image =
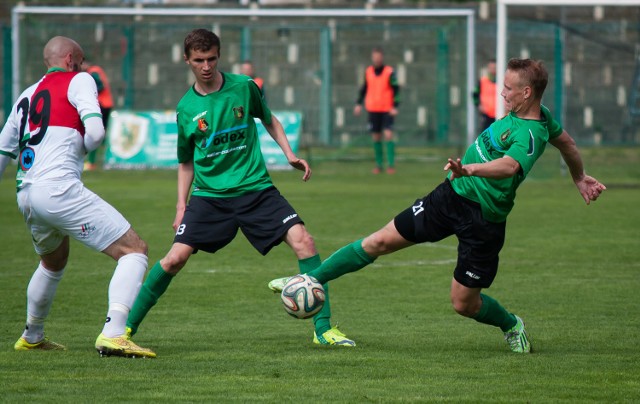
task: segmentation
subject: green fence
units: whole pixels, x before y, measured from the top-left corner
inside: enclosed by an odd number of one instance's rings
[[[385,61],[396,68],[401,83],[401,102],[395,128],[401,145],[460,145],[466,143],[466,98],[471,90],[466,85],[466,26],[463,18],[355,18],[347,19],[295,18],[279,19],[226,17],[222,18],[144,17],[26,15],[21,21],[20,88],[38,79],[43,72],[40,49],[51,35],[66,35],[78,39],[91,61],[103,66],[110,77],[118,108],[141,110],[172,109],[193,80],[182,59],[182,39],[192,28],[207,27],[219,33],[222,39],[221,69],[236,72],[243,59],[251,58],[259,75],[265,79],[266,96],[272,109],[297,109],[304,114],[303,144],[366,144],[366,116],[353,117],[352,109],[373,46],[381,46],[385,51]],[[640,23],[621,17],[596,22],[591,18],[567,19],[561,24],[515,17],[509,20],[507,56],[512,57],[530,57],[544,60],[550,72],[550,82],[543,100],[580,144],[611,144],[636,145],[640,143],[640,71],[637,48],[640,41]],[[496,33],[494,21],[476,22],[476,56],[478,69],[495,56]],[[3,74],[0,78],[5,112],[10,104],[10,36],[5,26],[2,31]]]
[[[328,21],[316,18],[281,21],[265,20],[256,21],[228,18],[217,20],[192,18],[189,22],[146,17],[142,20],[126,17],[84,16],[80,18],[52,16],[26,15],[21,23],[20,44],[21,88],[37,80],[43,73],[41,50],[47,39],[54,35],[65,35],[77,39],[83,47],[88,59],[104,68],[109,76],[116,99],[116,108],[143,110],[173,109],[192,81],[189,70],[182,59],[182,42],[187,32],[198,27],[211,28],[222,38],[221,70],[237,72],[242,61],[249,58],[253,61],[257,72],[265,81],[265,92],[270,108],[280,110],[294,109],[302,111],[304,118],[303,143],[335,145],[367,143],[366,116],[354,117],[352,111],[373,47],[382,47],[385,52],[385,61],[396,68],[401,86],[401,104],[395,126],[402,144],[465,144],[467,130],[466,96],[471,90],[466,85],[466,18],[431,18],[420,21],[378,20]]]

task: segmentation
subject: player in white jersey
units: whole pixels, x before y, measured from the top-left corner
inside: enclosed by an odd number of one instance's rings
[[[89,74],[80,72],[80,66],[84,58],[82,48],[72,39],[58,36],[53,38],[45,45],[43,54],[47,72],[44,77],[21,94],[0,134],[0,178],[10,159],[18,158],[17,189],[18,206],[31,233],[35,250],[40,257],[40,262],[28,285],[27,294],[27,323],[23,333],[13,347],[17,350],[65,350],[64,346],[45,338],[44,322],[50,310],[58,284],[63,275],[68,260],[70,237],[115,259],[117,265],[109,286],[109,301],[106,323],[96,342],[96,348],[102,356],[155,357],[155,353],[132,342],[125,333],[125,325],[128,313],[138,293],[148,262],[146,245],[119,212],[84,186],[80,179],[85,154],[99,146],[105,135],[98,102],[95,82]]]

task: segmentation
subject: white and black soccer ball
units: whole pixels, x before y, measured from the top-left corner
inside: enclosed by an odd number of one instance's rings
[[[322,309],[325,299],[325,293],[323,287],[315,278],[308,275],[299,274],[291,277],[282,290],[281,297],[285,311],[290,315],[299,319],[304,319],[312,317]]]

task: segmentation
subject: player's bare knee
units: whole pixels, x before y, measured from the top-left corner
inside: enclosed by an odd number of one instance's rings
[[[480,308],[476,301],[471,301],[467,299],[463,299],[453,295],[451,297],[451,302],[454,310],[459,314],[465,317],[474,317],[478,312]]]
[[[68,258],[56,259],[44,259],[44,257],[41,257],[41,262],[43,267],[52,272],[57,272],[62,270],[66,267],[68,260]]]
[[[392,252],[392,250],[381,233],[377,232],[369,236],[364,239],[362,245],[363,249],[369,254],[374,256],[378,256],[383,255],[387,253]]]
[[[176,274],[185,266],[189,256],[185,256],[179,253],[169,252],[160,262],[162,268],[166,272],[172,275]]]
[[[290,229],[284,239],[294,252],[298,258],[306,258],[318,254],[315,246],[315,242],[313,238],[303,225],[296,225]]]
[[[148,246],[146,242],[140,238],[140,237],[133,229],[129,229],[129,230],[122,238],[123,244],[128,253],[138,253],[146,255],[148,254]]]
[[[301,236],[297,244],[297,248],[296,249],[299,253],[303,255],[310,256],[314,255],[317,253],[314,240],[312,236],[309,233],[305,231]]]
[[[452,298],[452,305],[454,310],[460,315],[466,317],[472,317],[475,313],[471,310],[471,306],[466,302],[458,300]]]
[[[46,269],[55,272],[59,271],[65,268],[67,264],[70,250],[68,237],[65,237],[60,245],[53,252],[46,254],[40,256],[42,264]]]
[[[134,252],[146,255],[148,255],[148,247],[147,243],[143,240],[139,238],[138,239],[134,248]]]

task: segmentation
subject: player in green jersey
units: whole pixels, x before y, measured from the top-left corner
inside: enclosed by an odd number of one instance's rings
[[[337,251],[316,269],[307,273],[324,283],[350,272],[356,271],[372,263],[376,258],[422,242],[435,242],[455,234],[459,241],[457,266],[454,271],[451,288],[451,301],[456,312],[464,316],[501,329],[512,351],[522,353],[530,353],[531,345],[521,319],[508,311],[494,299],[481,292],[483,288],[488,288],[496,276],[498,265],[498,256],[504,242],[506,218],[513,206],[516,190],[526,177],[548,142],[557,147],[570,170],[574,182],[586,203],[596,200],[606,188],[594,178],[585,174],[580,154],[573,140],[550,115],[549,110],[540,104],[549,75],[541,62],[525,59],[511,59],[508,64],[502,94],[509,114],[486,129],[467,150],[462,159],[449,159],[444,168],[449,173],[445,181],[428,195],[419,199],[380,230]]]
[[[313,240],[300,217],[274,186],[267,170],[260,147],[254,117],[259,119],[282,150],[291,166],[304,172],[303,181],[307,181],[312,175],[308,163],[294,155],[281,124],[268,108],[256,83],[248,76],[225,73],[219,70],[220,41],[217,35],[205,29],[197,29],[188,34],[184,41],[184,58],[195,76],[195,83],[177,104],[178,144],[178,198],[173,226],[176,231],[174,242],[169,252],[151,268],[128,318],[129,335],[133,335],[148,312],[166,290],[173,277],[183,268],[192,254],[199,250],[214,253],[232,241],[240,228],[254,248],[264,255],[283,241],[290,246],[298,259],[300,271],[304,273],[319,266],[321,262]],[[330,324],[330,306],[326,301],[322,311],[314,317],[315,328],[314,341],[319,344],[352,346],[356,344]]]

